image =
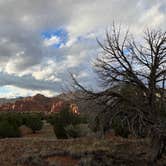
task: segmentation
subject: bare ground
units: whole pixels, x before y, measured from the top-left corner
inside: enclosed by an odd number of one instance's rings
[[[62,140],[57,140],[53,132],[52,127],[46,124],[41,131],[37,132],[39,133],[29,135],[23,138],[16,138],[0,139],[0,166],[79,166],[140,166],[147,166],[148,154],[148,140],[139,139],[141,140],[133,139],[123,139],[119,137],[111,137],[104,139],[89,138],[85,138]],[[158,166],[162,166],[166,165],[166,155],[155,165]]]

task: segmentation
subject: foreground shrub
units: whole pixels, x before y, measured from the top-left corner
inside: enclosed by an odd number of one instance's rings
[[[78,132],[73,130],[78,130],[73,128],[68,129],[68,127],[67,126],[73,125],[74,126],[81,123],[86,122],[86,119],[85,118],[71,112],[69,107],[67,106],[63,108],[60,112],[53,115],[49,117],[48,116],[47,122],[51,123],[54,127],[54,131],[57,137],[58,138],[65,139],[69,137],[69,135],[71,135],[71,137],[76,137]],[[69,133],[68,135],[68,130],[70,131],[70,134]],[[67,129],[65,128],[67,127]]]
[[[81,124],[73,125],[71,124],[66,127],[65,128],[66,133],[69,139],[70,138],[74,138],[87,136],[91,135],[92,132],[88,126],[88,124]]]
[[[20,133],[18,127],[10,123],[6,120],[4,120],[0,122],[0,136],[1,138],[10,137],[19,137],[20,135]]]
[[[63,109],[61,112],[54,114],[55,115],[51,118],[50,118],[49,122],[54,126],[54,130],[55,134],[58,139],[65,139],[67,138],[67,134],[65,130],[65,128],[69,123],[70,125],[70,114],[68,110],[67,109]]]
[[[0,121],[4,123],[0,124],[3,126],[5,122],[6,123],[8,128],[9,128],[9,133],[10,133],[14,132],[18,133],[19,129],[18,128],[23,125],[25,125],[31,129],[32,129],[33,133],[37,132],[36,131],[41,129],[43,125],[42,119],[43,117],[44,116],[40,113],[26,113],[20,112],[22,113],[14,112],[9,112],[5,113],[1,113],[0,116]],[[2,127],[2,130],[1,128],[2,133],[4,133],[6,129],[4,126],[4,132]],[[14,138],[14,135],[15,134],[10,134],[13,136]],[[16,134],[16,135],[17,136],[18,134]]]
[[[30,128],[32,129],[33,133],[37,132],[36,131],[41,129],[43,125],[43,121],[42,121],[41,117],[35,114],[28,114],[30,115],[26,114],[28,115],[24,115],[24,119],[23,117],[25,125]]]
[[[71,124],[66,127],[65,128],[66,133],[68,138],[76,138],[81,136],[81,134],[79,126],[75,125],[75,126]]]
[[[64,124],[56,123],[58,124],[54,125],[54,130],[55,134],[58,139],[67,139],[68,137],[65,129],[63,125]]]
[[[93,135],[94,137],[94,132],[90,129],[89,124],[84,124],[86,123],[82,124],[79,124],[77,125],[79,129],[80,135],[81,137],[88,136],[92,136]]]
[[[18,127],[22,125],[23,121],[21,113],[11,112],[7,112],[9,113],[4,113],[0,114],[0,121],[4,121],[2,120],[7,121],[11,124]]]

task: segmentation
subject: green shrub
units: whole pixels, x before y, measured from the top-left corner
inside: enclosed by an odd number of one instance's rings
[[[52,113],[54,114],[49,115],[46,117],[46,121],[52,125],[54,125],[55,122],[57,117],[57,113]]]
[[[8,115],[8,122],[18,127],[22,125],[23,121],[22,122],[22,117],[20,113],[12,113]]]
[[[7,121],[11,124],[18,127],[22,125],[23,122],[22,119],[21,113],[11,112],[7,113],[4,113],[0,114],[0,121],[4,121],[3,120]]]
[[[20,134],[19,130],[17,126],[15,126],[7,121],[8,120],[4,120],[0,122],[0,136],[1,138],[10,137],[19,137],[20,135]]]
[[[32,129],[32,130],[35,134],[36,131],[41,129],[43,125],[43,121],[42,121],[41,117],[35,114],[27,114],[26,116],[25,114],[23,120],[26,126]]]
[[[67,134],[65,130],[65,128],[69,122],[67,118],[67,113],[63,113],[63,116],[61,113],[58,113],[54,114],[54,115],[51,120],[51,124],[54,126],[54,130],[55,134],[58,139],[67,139]],[[67,110],[62,110],[65,111]]]
[[[71,112],[69,107],[64,107],[61,111],[52,115],[47,118],[47,122],[51,123],[54,127],[54,131],[58,139],[59,138],[64,139],[68,138],[68,134],[65,128],[70,125],[73,125],[74,126],[81,123],[81,122],[85,122],[85,118],[84,118],[79,115],[75,114]],[[71,130],[70,132],[72,132]],[[74,133],[73,134],[74,136]]]
[[[90,129],[89,124],[82,123],[84,124],[78,124],[77,126],[79,129],[79,135],[82,137],[86,136],[90,136],[94,134],[94,132]]]
[[[69,139],[70,138],[76,138],[81,136],[80,132],[80,128],[76,125],[73,125],[71,124],[65,127],[65,129],[66,133]]]
[[[43,115],[39,113],[23,113],[13,112],[10,112],[6,113],[1,113],[0,116],[0,121],[4,122],[1,124],[7,123],[7,127],[9,128],[9,132],[12,133],[13,131],[17,133],[18,128],[19,127],[22,125],[25,125],[33,130],[34,134],[36,132],[34,131],[40,130],[42,127],[43,123],[42,121]],[[4,132],[2,128],[1,130],[3,134],[4,133],[6,128],[4,128]],[[16,134],[16,135],[17,136],[19,134]],[[14,134],[13,135],[14,137]]]
[[[65,127],[65,129],[66,133],[68,137],[69,138],[73,138],[82,137],[90,135],[91,132],[92,134],[92,132],[88,126],[88,124],[81,124],[73,125],[71,124]]]
[[[55,126],[54,124],[54,130],[55,134],[58,139],[67,139],[68,137],[64,127],[63,124],[59,123],[58,122]]]
[[[44,120],[45,119],[45,115],[44,112],[35,112],[37,113],[32,113],[41,118],[41,120]]]

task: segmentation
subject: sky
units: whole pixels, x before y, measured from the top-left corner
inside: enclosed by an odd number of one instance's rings
[[[37,93],[41,93],[47,96],[53,96],[62,92],[65,88],[69,86],[71,82],[69,72],[73,72],[81,83],[89,87],[93,87],[95,83],[96,77],[92,69],[92,61],[97,55],[100,50],[95,38],[102,40],[106,29],[110,27],[113,22],[120,24],[125,28],[129,28],[132,33],[137,36],[141,36],[146,27],[166,29],[166,0],[90,0],[13,0],[0,0],[0,97],[5,97],[7,98],[33,95]]]

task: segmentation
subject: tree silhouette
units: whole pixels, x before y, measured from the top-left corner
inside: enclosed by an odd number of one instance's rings
[[[166,128],[165,123],[161,116],[162,111],[166,112],[165,102],[166,104],[166,32],[159,30],[153,30],[147,29],[144,34],[144,37],[137,43],[128,30],[123,34],[120,27],[113,26],[111,32],[106,32],[106,37],[104,42],[102,43],[98,41],[100,48],[101,46],[102,51],[95,60],[94,65],[94,69],[98,76],[100,84],[104,90],[100,92],[95,92],[86,88],[79,83],[72,74],[72,78],[74,82],[73,86],[82,91],[84,95],[84,99],[91,100],[96,100],[100,104],[105,105],[105,109],[101,110],[100,117],[103,113],[105,119],[104,123],[111,124],[113,118],[121,117],[122,121],[127,121],[130,131],[136,135],[142,132],[152,133],[154,149],[152,160],[156,160],[161,154],[165,146],[166,139],[165,128]],[[131,90],[130,96],[125,96],[130,93],[122,89],[123,88]],[[157,134],[157,138],[153,136]],[[127,107],[127,109],[123,109]]]

